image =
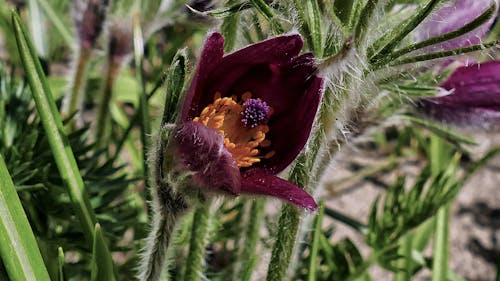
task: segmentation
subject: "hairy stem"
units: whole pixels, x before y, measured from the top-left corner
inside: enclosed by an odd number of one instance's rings
[[[183,195],[175,191],[175,181],[171,180],[167,173],[171,167],[171,155],[168,143],[169,133],[168,128],[162,128],[154,148],[155,153],[151,154],[151,164],[150,169],[152,181],[150,182],[151,186],[152,210],[153,216],[151,229],[146,240],[146,244],[142,252],[138,270],[137,279],[141,281],[155,281],[162,280],[167,255],[167,251],[172,240],[172,234],[176,224],[189,207]]]
[[[276,241],[272,251],[271,261],[268,268],[267,281],[279,281],[285,279],[292,255],[300,222],[301,212],[295,207],[285,203],[282,208],[278,224],[279,228],[278,232],[276,236]]]
[[[260,235],[259,234],[261,224],[264,213],[264,200],[256,200],[252,202],[249,214],[249,218],[246,224],[246,230],[245,235],[243,239],[243,244],[242,249],[240,255],[240,259],[241,263],[238,271],[236,280],[250,280],[253,270],[255,264],[257,259],[256,250]]]
[[[205,254],[205,247],[207,242],[209,230],[210,220],[210,205],[212,204],[207,203],[202,205],[195,210],[193,222],[188,256],[186,262],[186,268],[184,280],[187,281],[199,281],[202,274],[203,266],[203,261]]]

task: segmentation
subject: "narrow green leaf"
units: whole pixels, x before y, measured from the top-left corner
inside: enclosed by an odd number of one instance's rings
[[[436,59],[448,57],[456,55],[462,54],[479,51],[483,50],[500,45],[500,41],[490,42],[486,43],[473,45],[461,48],[446,51],[436,52],[404,58],[393,61],[388,65],[393,66],[402,65],[411,63],[420,62]]]
[[[213,17],[217,19],[220,19],[234,15],[244,10],[252,8],[252,4],[248,1],[242,1],[244,2],[240,3],[222,8],[218,9],[211,10],[206,12],[201,12],[194,10],[190,7],[188,6],[193,12],[198,13],[205,16],[209,16]]]
[[[324,210],[324,201],[321,201],[319,206],[318,213],[315,219],[314,223],[314,227],[312,235],[313,235],[310,249],[310,253],[308,269],[308,273],[307,280],[310,281],[316,281],[316,272],[317,268],[316,267],[318,263],[317,256],[318,256],[319,246],[320,235],[322,234],[322,226]]]
[[[184,49],[177,52],[169,68],[168,74],[166,78],[166,96],[164,110],[162,120],[162,124],[175,123],[179,109],[179,103],[182,99],[182,95],[184,87],[186,72],[186,50]]]
[[[283,26],[278,20],[278,19],[275,15],[275,13],[271,7],[263,0],[250,0],[250,2],[253,6],[269,23],[274,34],[277,35],[281,34],[285,32],[285,30]]]
[[[316,57],[323,58],[323,40],[322,23],[321,25],[322,20],[322,16],[317,0],[307,0],[306,3],[306,17],[310,31],[312,39],[312,49]]]
[[[237,34],[239,23],[240,18],[238,13],[235,13],[225,18],[224,19],[221,26],[221,32],[225,40],[224,41],[224,48],[225,52],[229,52],[233,50],[236,42]],[[226,2],[226,6],[228,6],[236,4],[238,2],[235,0],[227,0]]]
[[[378,3],[381,0],[368,0],[365,6],[361,11],[361,14],[354,30],[354,42],[356,46],[356,47],[360,47],[365,42],[365,38],[368,31],[368,26],[371,20],[376,8]]]
[[[58,247],[58,281],[64,281],[66,280],[65,276],[64,271],[65,258],[63,250],[61,247]]]
[[[96,224],[95,228],[93,246],[92,254],[91,271],[91,281],[114,281],[115,279],[112,259],[110,254],[107,248],[107,244],[102,234],[100,225]]]
[[[479,16],[475,19],[462,27],[453,31],[446,33],[436,37],[433,37],[418,43],[410,45],[394,52],[386,56],[388,59],[383,61],[391,61],[398,58],[403,55],[422,48],[436,44],[447,41],[460,36],[469,32],[480,26],[490,19],[496,10],[496,5],[494,4],[487,9]]]
[[[11,280],[16,281],[29,280],[50,281],[50,278],[37,245],[36,240],[22,206],[11,178],[8,171],[2,155],[0,153],[0,255]]]
[[[351,0],[336,0],[334,1],[333,2],[334,10],[337,15],[337,16],[345,26],[348,26],[350,21],[351,12],[355,1]]]
[[[95,215],[91,207],[84,185],[83,181],[67,137],[64,133],[64,128],[51,92],[44,75],[40,63],[36,57],[36,52],[27,35],[28,34],[22,25],[19,17],[14,11],[12,14],[12,23],[21,59],[28,79],[38,112],[48,139],[49,144],[53,154],[59,171],[70,196],[76,215],[80,221],[85,238],[90,246],[93,240],[93,227],[96,221]]]
[[[401,41],[425,19],[442,0],[430,0],[426,5],[419,9],[415,15],[409,19],[399,27],[392,30],[388,35],[383,37],[373,44],[372,49],[377,49],[374,55],[370,59],[371,62],[374,62],[390,53]],[[377,46],[381,46],[379,50]]]

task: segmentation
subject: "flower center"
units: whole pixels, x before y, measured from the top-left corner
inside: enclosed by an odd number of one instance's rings
[[[217,131],[224,136],[224,144],[226,148],[237,162],[238,167],[249,167],[258,162],[263,158],[267,159],[273,156],[275,152],[271,151],[262,156],[260,149],[271,145],[270,141],[265,139],[266,134],[269,130],[267,123],[272,112],[272,108],[268,106],[265,102],[259,99],[251,99],[251,93],[247,92],[242,95],[242,101],[238,102],[236,96],[228,97],[221,97],[221,93],[217,92],[214,98],[214,102],[203,109],[199,117],[193,119],[194,122],[199,122]]]

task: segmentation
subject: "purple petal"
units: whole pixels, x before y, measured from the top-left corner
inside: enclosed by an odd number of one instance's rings
[[[448,1],[428,18],[417,28],[416,33],[417,41],[421,41],[450,32],[460,28],[474,20],[493,4],[491,0],[453,0]],[[427,49],[426,52],[431,52],[454,49],[471,45],[478,44],[488,31],[495,18],[492,18],[484,24],[472,31],[457,38],[438,44]]]
[[[500,109],[500,61],[492,61],[486,63],[457,68],[453,73],[440,87],[453,92],[449,95],[430,99],[439,104],[461,105],[471,107],[484,107]]]
[[[213,102],[213,98],[216,92],[221,92],[223,96],[230,96],[229,92],[240,77],[246,76],[248,72],[258,66],[263,66],[271,64],[281,65],[291,62],[297,55],[302,47],[303,42],[299,34],[285,35],[272,38],[236,51],[228,55],[221,59],[220,58],[211,62],[211,69],[207,71],[207,69],[202,70],[200,65],[196,73],[203,73],[203,75],[195,76],[192,84],[189,94],[195,95],[191,101],[191,107],[185,116],[196,117],[204,107]],[[223,47],[223,40],[221,36],[220,49],[222,53]],[[208,40],[205,46],[207,49]],[[203,58],[200,58],[201,65]],[[240,92],[238,95],[244,94]]]
[[[194,176],[195,181],[202,187],[214,192],[226,192],[235,195],[240,194],[241,176],[235,160],[225,147],[222,135],[202,124],[194,122],[186,122],[179,125],[175,136],[175,140],[177,144],[177,152],[183,164],[183,169],[187,169],[195,173]]]
[[[204,47],[199,59],[198,66],[192,79],[191,84],[184,101],[182,111],[181,120],[185,121],[195,116],[189,113],[198,112],[200,99],[206,86],[207,79],[212,70],[219,64],[223,56],[223,49],[224,39],[220,33],[214,32],[208,36],[205,42]]]
[[[276,174],[286,168],[296,157],[308,139],[322,94],[323,80],[314,75],[316,69],[313,54],[305,54],[293,59],[290,63],[282,65],[268,64],[259,64],[254,66],[237,80],[234,86],[228,90],[228,95],[240,96],[247,91],[251,92],[253,98],[259,98],[266,102],[273,110],[269,124],[270,130],[266,137],[271,141],[271,147],[262,150],[262,155],[274,149],[275,156],[254,165],[256,167],[261,167],[271,171]]]
[[[271,196],[294,204],[308,210],[313,211],[317,210],[317,205],[313,198],[309,194],[299,187],[290,182],[265,172],[258,169],[254,169],[245,173],[242,180],[242,187],[241,192],[246,194],[263,195]]]
[[[438,121],[462,127],[469,127],[475,129],[480,129],[486,131],[500,131],[500,111],[486,108],[444,104],[438,104],[428,100],[421,100],[419,104],[420,109],[428,116]]]

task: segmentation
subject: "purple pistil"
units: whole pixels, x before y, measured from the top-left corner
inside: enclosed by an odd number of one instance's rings
[[[259,125],[266,124],[269,120],[270,113],[271,109],[266,103],[260,99],[249,99],[243,103],[243,110],[241,113],[242,117],[241,120],[245,127],[253,128]]]

